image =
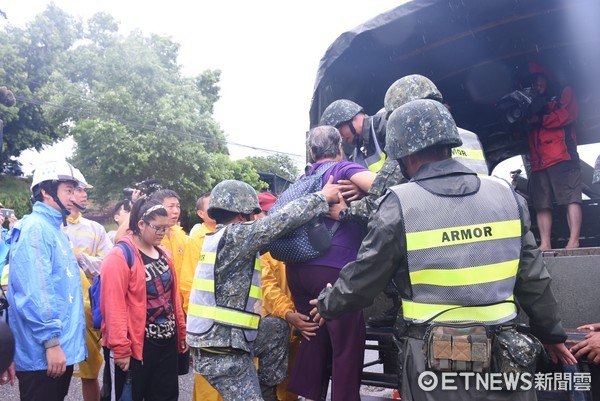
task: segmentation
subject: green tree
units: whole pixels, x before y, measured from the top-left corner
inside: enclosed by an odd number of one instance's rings
[[[1,161],[6,161],[12,156],[19,156],[22,151],[29,148],[40,150],[45,146],[65,137],[66,132],[58,130],[45,117],[43,103],[37,96],[38,91],[45,86],[57,67],[64,61],[65,53],[81,36],[80,24],[57,7],[52,4],[23,29],[13,27],[9,24],[0,35],[0,82],[14,92],[18,101],[15,107],[6,108],[0,105],[0,118],[5,122]]]
[[[219,71],[207,71],[196,77],[190,78],[182,76],[177,60],[179,45],[166,38],[155,35],[147,36],[134,32],[125,37],[118,35],[115,22],[106,14],[97,14],[89,21],[85,33],[88,43],[69,52],[69,61],[61,72],[53,76],[54,90],[48,91],[48,97],[54,96],[53,102],[68,105],[68,109],[81,111],[76,117],[59,109],[53,112],[53,118],[72,134],[78,146],[72,161],[92,180],[100,183],[104,190],[96,198],[101,202],[106,202],[124,187],[149,177],[155,177],[163,187],[171,188],[179,193],[184,204],[193,204],[198,194],[207,191],[213,184],[215,171],[210,168],[217,153],[226,155],[225,138],[219,126],[212,117],[213,105],[218,99]],[[55,89],[70,87],[67,93]]]
[[[170,39],[156,35],[143,35],[139,30],[126,35],[120,34],[118,23],[107,13],[98,13],[85,22],[75,20],[51,4],[47,9],[23,30],[11,28],[0,34],[0,55],[11,61],[0,67],[0,79],[11,75],[17,89],[18,111],[10,121],[9,154],[18,155],[21,150],[32,146],[38,150],[41,145],[72,135],[77,145],[71,161],[95,187],[94,200],[101,204],[120,198],[122,189],[150,177],[155,177],[163,187],[178,191],[184,206],[193,205],[198,195],[209,190],[222,179],[240,178],[260,190],[264,185],[250,162],[244,161],[229,161],[224,133],[213,117],[214,104],[219,98],[220,70],[208,70],[194,77],[184,77],[177,61],[179,45]],[[25,117],[24,110],[32,114]],[[0,113],[9,112],[0,108]]]
[[[278,154],[264,157],[247,157],[246,160],[250,161],[256,171],[261,172],[273,173],[293,182],[299,177],[299,171],[292,158],[287,155]]]
[[[3,191],[0,191],[0,202],[4,208],[13,209],[17,218],[21,218],[26,214],[31,213],[31,204],[30,199],[31,193],[29,189],[32,180],[6,175],[0,175],[0,187]],[[5,227],[8,227],[8,223],[5,221]]]

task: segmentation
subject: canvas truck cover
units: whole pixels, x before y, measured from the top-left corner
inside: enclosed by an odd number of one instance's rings
[[[578,143],[583,144],[600,142],[600,58],[600,2],[596,0],[412,0],[380,15],[339,36],[330,46],[321,60],[316,79],[310,110],[310,127],[316,126],[323,111],[331,101],[342,98],[350,99],[363,106],[367,114],[372,115],[382,108],[386,90],[394,81],[408,74],[421,74],[430,78],[440,89],[458,125],[479,135],[492,165],[511,156],[526,152],[526,142],[515,141],[496,106],[500,98],[523,85],[529,73],[529,63],[534,62],[545,67],[559,90],[561,85],[572,85],[579,99]]]

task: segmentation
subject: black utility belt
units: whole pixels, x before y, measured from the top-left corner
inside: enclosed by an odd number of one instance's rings
[[[205,353],[212,354],[226,354],[239,355],[248,354],[248,352],[238,348],[226,347],[204,347],[199,349],[201,354]]]
[[[501,325],[489,326],[478,323],[457,324],[445,323],[437,323],[429,325],[414,325],[408,328],[407,336],[424,340],[423,350],[428,369],[435,371],[467,372],[515,374],[520,375],[524,373],[534,375],[538,357],[543,351],[543,347],[540,341],[533,335],[517,331],[516,327],[512,325]]]

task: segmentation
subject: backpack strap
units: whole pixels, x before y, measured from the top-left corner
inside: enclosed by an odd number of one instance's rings
[[[323,164],[316,169],[313,174],[309,174],[312,175],[317,175],[321,177],[322,177],[329,168],[335,164],[337,164],[337,161],[330,161]]]
[[[334,165],[338,163],[337,161],[329,161],[320,166],[319,167],[313,174],[322,177],[329,168]],[[335,221],[334,225],[332,227],[329,231],[330,231],[331,236],[332,238],[335,234],[340,225],[340,221]]]
[[[130,268],[130,270],[133,265],[134,261],[134,257],[132,248],[126,243],[124,242],[117,242],[115,245],[122,249],[129,268]]]

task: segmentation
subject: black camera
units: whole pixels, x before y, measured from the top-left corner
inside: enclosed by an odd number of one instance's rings
[[[132,197],[135,190],[140,190],[140,195],[144,196],[148,196],[154,192],[163,188],[158,184],[158,180],[152,177],[137,183],[133,183],[133,187],[128,187],[123,189],[123,193],[126,199],[132,200]]]
[[[497,105],[498,109],[504,112],[506,120],[509,124],[514,124],[522,122],[526,119],[535,115],[541,115],[545,113],[547,105],[546,99],[538,94],[532,87],[528,87],[521,90],[516,90],[507,94],[500,99]]]

